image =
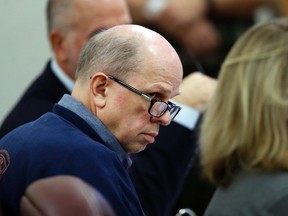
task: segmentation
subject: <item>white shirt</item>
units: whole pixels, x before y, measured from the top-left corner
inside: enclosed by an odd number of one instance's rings
[[[51,63],[51,68],[54,74],[60,81],[71,94],[74,84],[74,80],[69,77],[60,67],[54,58],[53,60],[52,58]]]
[[[192,108],[183,104],[176,102],[178,103],[172,102],[176,104],[178,105],[182,108],[173,121],[174,121],[183,126],[191,130],[193,130],[195,127],[199,118],[200,114],[200,112],[195,109]]]

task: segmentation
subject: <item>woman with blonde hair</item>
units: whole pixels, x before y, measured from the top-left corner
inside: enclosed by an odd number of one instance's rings
[[[217,89],[205,116],[202,127],[200,152],[204,175],[213,183],[219,186],[214,195],[204,215],[208,216],[267,215],[288,215],[288,209],[288,18],[280,18],[256,25],[250,29],[239,38],[223,63],[220,74]]]

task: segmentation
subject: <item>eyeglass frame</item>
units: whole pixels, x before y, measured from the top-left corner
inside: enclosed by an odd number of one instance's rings
[[[150,106],[148,110],[148,113],[153,117],[158,118],[162,117],[168,110],[170,113],[170,117],[171,121],[175,118],[180,111],[181,109],[181,107],[175,104],[170,101],[166,102],[156,98],[153,98],[145,94],[141,91],[133,87],[128,84],[117,78],[112,75],[107,75],[108,77],[109,78],[127,89],[148,100],[150,101]],[[157,116],[156,116],[150,113],[151,109],[156,102],[160,102],[166,104],[166,109],[163,111],[161,115]],[[170,110],[172,110],[172,108],[175,108],[175,112],[171,113]],[[174,115],[171,115],[172,114]]]

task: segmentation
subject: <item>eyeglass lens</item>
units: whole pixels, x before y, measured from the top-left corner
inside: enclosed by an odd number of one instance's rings
[[[155,101],[150,110],[150,114],[156,117],[160,117],[167,109],[167,104],[160,101]]]
[[[180,110],[180,107],[176,106],[175,106],[172,104],[168,104],[162,101],[154,101],[154,102],[149,110],[149,112],[152,116],[156,117],[160,117],[168,110],[170,115],[170,119],[173,120],[176,115],[177,115]]]

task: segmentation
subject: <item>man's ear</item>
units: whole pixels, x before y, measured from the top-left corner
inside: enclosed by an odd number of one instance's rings
[[[66,56],[65,42],[65,38],[62,32],[61,32],[57,30],[52,30],[49,34],[49,38],[51,46],[52,49],[56,59],[57,59],[57,62],[61,64],[61,63],[66,61],[67,55]]]
[[[98,73],[97,73],[92,77],[91,78],[90,84],[90,88],[93,98],[94,103],[99,107],[104,107],[106,103],[107,96],[108,90],[108,85],[109,79],[104,73],[100,72]]]

